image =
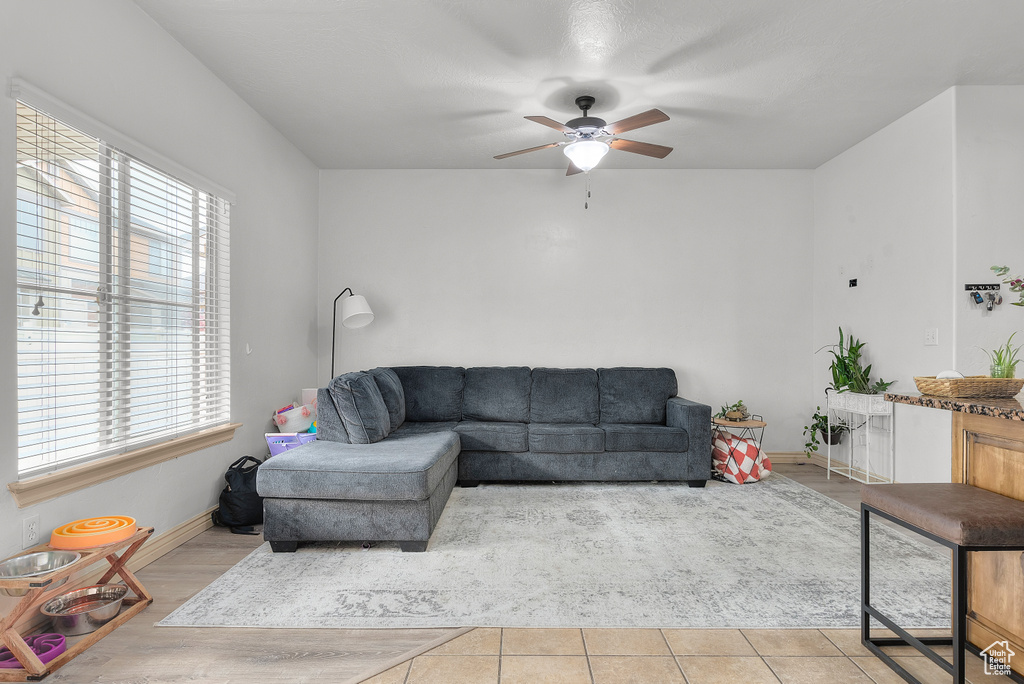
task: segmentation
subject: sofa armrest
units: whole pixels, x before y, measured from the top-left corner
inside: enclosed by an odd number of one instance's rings
[[[672,397],[667,401],[666,418],[666,424],[670,427],[682,428],[687,431],[689,438],[689,451],[700,457],[690,460],[695,464],[699,464],[699,470],[693,472],[693,477],[706,479],[711,469],[711,406],[699,403],[679,397]],[[706,454],[706,460],[702,457]]]

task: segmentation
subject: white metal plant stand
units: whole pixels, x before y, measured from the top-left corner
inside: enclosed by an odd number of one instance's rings
[[[833,458],[833,444],[827,444],[827,460],[828,478],[834,472],[863,483],[893,482],[895,473],[894,434],[894,415],[892,402],[885,401],[882,395],[870,395],[846,392],[842,393],[827,392],[827,415],[829,427],[836,423],[848,425],[849,429],[845,450],[837,444],[837,458]],[[863,435],[863,448],[856,447],[859,435]],[[844,453],[849,458],[845,461],[841,458]],[[872,440],[872,431],[876,436]]]

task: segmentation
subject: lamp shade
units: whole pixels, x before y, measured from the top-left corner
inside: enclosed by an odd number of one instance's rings
[[[609,145],[603,142],[594,140],[581,140],[570,144],[564,148],[564,154],[582,171],[587,172],[596,166],[603,157],[609,151]]]
[[[372,322],[374,315],[364,296],[360,295],[351,295],[341,301],[341,315],[342,325],[347,328],[360,328],[365,326]]]

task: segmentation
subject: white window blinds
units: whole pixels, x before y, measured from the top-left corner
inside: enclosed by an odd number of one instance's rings
[[[30,475],[129,450],[228,422],[230,409],[228,220],[229,204],[21,101],[17,102],[17,286],[19,474]]]

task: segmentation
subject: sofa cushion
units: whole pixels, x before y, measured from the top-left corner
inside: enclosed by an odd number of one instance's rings
[[[388,439],[401,438],[412,435],[416,435],[448,431],[453,431],[458,422],[454,421],[421,422],[407,421],[398,429]]]
[[[315,441],[270,458],[257,471],[257,491],[263,497],[338,500],[426,500],[437,487],[459,453],[459,437],[453,431],[410,436],[405,439],[389,439],[373,444],[349,444]]]
[[[529,451],[528,438],[528,431],[525,423],[468,421],[462,421],[456,425],[455,431],[460,435],[462,450],[485,451],[498,451],[518,453]]]
[[[603,368],[598,370],[599,381],[601,422],[614,424],[635,423],[666,425],[666,401],[677,394],[677,384],[675,372],[668,368]]]
[[[390,433],[390,417],[386,405],[373,377],[365,372],[354,372],[337,376],[328,385],[329,392],[351,444],[372,444],[380,441]]]
[[[689,440],[687,432],[683,429],[664,426],[641,424],[606,424],[602,423],[599,427],[603,428],[605,435],[605,450],[612,452],[646,451],[653,452],[684,452],[688,450]]]
[[[488,421],[527,422],[529,418],[531,372],[528,367],[477,367],[466,369],[462,411],[463,420]]]
[[[581,423],[596,424],[599,420],[598,375],[594,369],[567,369],[535,368],[532,373],[532,384],[530,404],[530,422],[547,423]]]
[[[317,389],[317,408],[316,432],[318,440],[331,441],[349,443],[349,438],[336,407],[329,389],[324,387]]]
[[[529,428],[529,446],[531,452],[540,452],[564,454],[581,453],[598,453],[605,450],[605,432],[600,428],[592,425],[582,424],[568,424],[530,423]]]
[[[368,371],[374,379],[385,403],[390,417],[390,431],[393,432],[399,428],[406,419],[405,397],[402,385],[396,373],[390,368],[379,367]]]
[[[406,420],[415,421],[457,421],[462,419],[461,413],[464,378],[464,369],[460,367],[434,366],[410,366],[393,368],[401,383],[405,396]]]

